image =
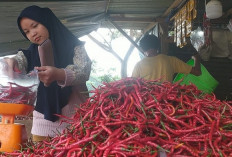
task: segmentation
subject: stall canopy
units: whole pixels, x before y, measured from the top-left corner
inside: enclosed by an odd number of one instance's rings
[[[123,29],[127,28],[134,29],[139,29],[145,32],[150,29],[154,27],[157,22],[161,19],[168,21],[175,11],[189,0],[71,0],[67,1],[55,0],[42,0],[38,1],[34,0],[1,0],[0,5],[0,56],[14,54],[18,48],[21,48],[28,45],[28,41],[25,40],[20,33],[17,27],[16,21],[17,17],[22,9],[28,6],[33,5],[37,5],[43,7],[47,7],[51,8],[61,21],[78,37],[88,34],[94,30],[98,29],[100,27],[112,27],[112,22],[118,26]],[[221,0],[223,7],[224,12],[227,12],[232,6],[232,0]],[[203,3],[201,5],[203,7],[206,1],[202,0],[195,0],[199,3]],[[110,23],[106,21],[111,21],[111,25]]]

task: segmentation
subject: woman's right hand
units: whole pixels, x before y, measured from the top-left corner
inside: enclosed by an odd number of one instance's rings
[[[65,73],[64,69],[57,68],[52,66],[44,66],[40,67],[35,67],[36,70],[38,70],[38,74],[40,81],[44,83],[44,86],[48,87],[53,81],[64,81],[65,79]]]
[[[6,75],[7,73],[9,77],[13,78],[14,76],[14,72],[16,72],[20,73],[21,71],[19,69],[18,63],[16,59],[12,58],[9,58],[8,57],[4,58],[4,59],[7,64],[8,65]]]

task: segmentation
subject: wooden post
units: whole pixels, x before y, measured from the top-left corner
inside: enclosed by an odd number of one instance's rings
[[[168,45],[169,47],[168,43],[169,45],[168,38],[168,24],[169,23],[165,22],[165,20],[161,20],[163,21],[159,21],[161,22],[159,23],[161,28],[162,28],[162,32],[161,35],[159,31],[160,36],[161,46],[161,53],[166,54],[168,53]]]

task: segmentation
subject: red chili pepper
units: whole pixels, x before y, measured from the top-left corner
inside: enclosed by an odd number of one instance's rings
[[[207,126],[203,125],[202,125],[200,126],[195,128],[182,130],[174,130],[167,126],[166,125],[167,130],[168,130],[174,134],[177,135],[179,135],[183,133],[187,133],[197,131]]]
[[[28,156],[32,154],[40,156],[47,154],[58,156],[76,155],[92,157],[113,156],[117,157],[122,156],[141,156],[145,157],[152,156],[157,156],[157,148],[165,150],[168,156],[201,156],[214,155],[214,152],[210,152],[212,145],[217,155],[230,156],[232,150],[230,147],[232,143],[230,140],[232,137],[230,121],[232,109],[229,103],[225,103],[218,100],[212,95],[200,93],[194,85],[187,86],[175,85],[167,82],[163,83],[131,78],[104,84],[106,85],[95,89],[94,96],[90,98],[76,109],[76,113],[72,119],[61,116],[62,122],[66,122],[70,124],[69,128],[55,137],[43,142],[41,146],[34,146],[28,153],[25,148],[20,154],[22,156]],[[148,144],[149,141],[154,144]]]
[[[180,146],[189,152],[189,153],[195,157],[199,157],[199,155],[195,152],[193,148],[189,148],[188,146],[184,145]]]
[[[67,157],[77,156],[75,154],[75,151],[81,151],[83,149],[79,148],[74,148],[70,149],[67,153]],[[71,154],[74,153],[74,155]]]
[[[90,141],[94,139],[97,135],[95,135],[90,137],[77,141],[79,142],[77,142],[72,144],[66,147],[61,148],[63,147],[56,147],[57,150],[68,150],[75,147],[79,145]]]
[[[183,121],[181,121],[170,116],[162,112],[161,108],[160,111],[168,120],[173,121],[179,123],[188,128],[192,128],[193,127],[189,125]]]
[[[117,156],[120,155],[123,157],[127,157],[127,155],[120,151],[112,150],[111,153],[117,155],[115,157],[119,157],[121,156]]]
[[[212,142],[214,141],[212,141],[214,129],[215,123],[215,121],[212,121],[212,124],[210,129],[209,138],[209,144],[213,151],[213,154],[216,156],[218,156],[215,150]]]

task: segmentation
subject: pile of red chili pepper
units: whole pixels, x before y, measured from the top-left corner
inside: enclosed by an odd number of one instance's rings
[[[33,105],[35,101],[36,97],[36,92],[38,91],[34,89],[38,87],[36,85],[28,86],[22,86],[12,82],[8,82],[9,85],[4,85],[6,86],[0,85],[0,102],[3,103],[7,103],[24,104]]]
[[[4,155],[17,156],[44,156],[48,157],[57,156],[109,157],[125,157],[129,156],[148,157],[153,157],[158,156],[159,152],[165,152],[167,156],[175,157],[206,156],[224,156],[232,156],[232,109],[231,102],[218,100],[213,93],[209,94],[202,93],[193,85],[180,85],[177,83],[173,84],[168,82],[148,81],[141,79],[126,78],[115,82],[107,83],[93,91],[94,93],[86,102],[80,105],[77,109],[74,118],[65,120],[71,125],[63,132],[54,137],[35,144],[29,143],[21,151],[10,153]]]

